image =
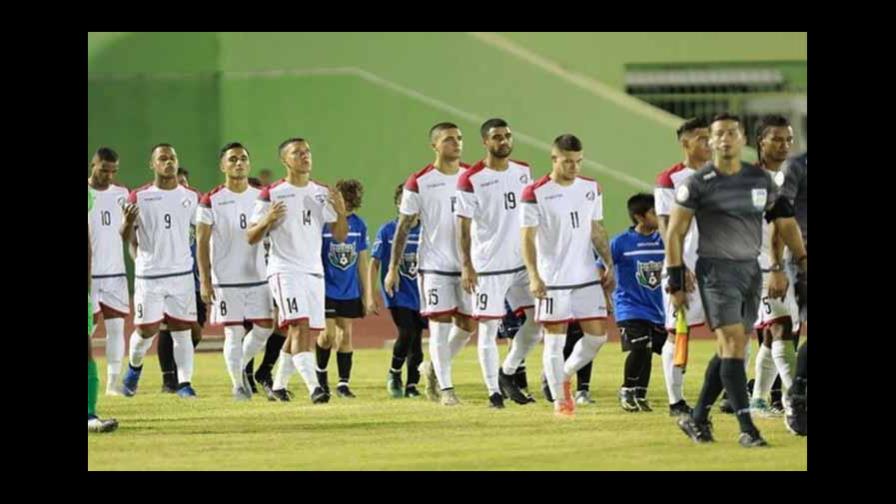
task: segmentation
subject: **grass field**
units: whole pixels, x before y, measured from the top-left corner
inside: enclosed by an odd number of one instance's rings
[[[391,352],[387,350],[356,350],[352,381],[357,400],[334,398],[327,405],[311,405],[300,377],[294,374],[290,386],[298,398],[290,403],[268,402],[262,394],[245,403],[234,403],[221,353],[198,353],[194,383],[200,398],[189,402],[159,392],[161,380],[155,355],[148,357],[138,396],[131,398],[100,396],[99,411],[103,417],[116,417],[122,426],[112,434],[88,435],[88,466],[90,470],[807,470],[807,439],[790,435],[780,419],[755,419],[770,447],[766,449],[743,449],[736,443],[736,421],[732,416],[714,412],[716,444],[708,446],[696,445],[684,436],[669,416],[659,356],[654,361],[649,398],[655,409],[653,413],[628,413],[621,410],[616,399],[624,359],[617,342],[609,342],[598,355],[591,384],[597,405],[578,407],[575,420],[554,418],[549,404],[536,394],[539,402],[522,407],[510,402],[505,410],[489,409],[474,345],[468,345],[455,360],[454,380],[462,405],[452,408],[419,399],[390,399],[385,392],[385,380]],[[706,364],[716,344],[710,341],[697,341],[691,344],[691,365],[685,379],[688,402],[695,402]],[[530,385],[537,385],[541,369],[541,346],[535,349],[528,362]],[[331,387],[336,366],[334,357],[330,363]],[[101,379],[105,379],[105,362],[100,358]]]

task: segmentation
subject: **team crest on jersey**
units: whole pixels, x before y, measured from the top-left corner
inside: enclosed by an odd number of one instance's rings
[[[328,258],[330,262],[333,266],[343,270],[347,270],[357,262],[357,255],[354,243],[331,243]]]
[[[590,201],[592,201],[595,199],[595,195],[594,191],[589,191],[586,195],[586,199]]]
[[[119,207],[123,207],[125,206],[126,198],[123,196],[121,196],[117,198],[116,202]]]
[[[663,265],[663,261],[649,261],[645,262],[637,261],[637,271],[636,276],[639,284],[649,289],[654,290],[658,288],[661,284],[661,274]]]
[[[185,208],[189,207],[191,204],[190,200],[188,199],[183,199],[181,205]]]
[[[763,188],[752,189],[752,200],[754,207],[758,210],[764,209],[767,201],[767,190]]]
[[[521,175],[520,180],[520,181],[522,184],[526,184],[528,181],[528,176],[524,174],[525,175]]]
[[[399,273],[405,277],[412,280],[416,280],[418,268],[417,257],[417,252],[412,252],[410,253],[404,253],[399,264]]]
[[[323,194],[316,194],[314,197],[316,201],[320,204],[324,204],[326,201],[327,197]]]

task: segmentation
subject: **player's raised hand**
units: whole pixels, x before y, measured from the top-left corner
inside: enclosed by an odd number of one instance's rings
[[[544,283],[538,274],[531,276],[530,274],[530,291],[534,297],[541,299],[546,297],[546,288]]]
[[[398,283],[398,272],[390,266],[390,267],[384,280],[383,286],[386,293],[391,297],[395,295],[395,289]]]
[[[287,209],[285,203],[279,201],[272,204],[267,213],[266,218],[268,224],[274,224],[285,216]]]
[[[472,295],[475,291],[478,284],[478,276],[474,268],[469,265],[465,265],[462,269],[461,279],[462,287],[465,292]]]
[[[341,192],[333,187],[329,187],[329,201],[333,206],[335,211],[340,215],[345,215],[347,211],[344,199]]]
[[[123,207],[123,211],[124,219],[127,225],[130,226],[135,222],[139,214],[139,209],[137,205],[128,203]]]

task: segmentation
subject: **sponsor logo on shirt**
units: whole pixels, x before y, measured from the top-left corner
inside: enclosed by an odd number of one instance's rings
[[[702,177],[704,181],[711,180],[711,179],[716,177],[716,172],[712,171],[706,174]]]
[[[499,182],[499,180],[491,180],[493,181],[486,182],[481,184],[481,187],[486,187],[500,183]]]
[[[233,200],[225,200],[227,201],[222,201],[218,202],[218,206],[233,204],[237,202]]]
[[[526,184],[528,181],[528,176],[524,174],[520,178],[520,182],[524,184]]]
[[[589,191],[586,195],[586,199],[590,201],[592,201],[595,199],[595,195],[594,191]]]
[[[439,182],[441,183],[430,184],[425,186],[428,189],[430,189],[444,186],[447,184],[443,182]]]
[[[545,200],[555,199],[558,198],[562,198],[563,196],[563,194],[555,194],[546,197]]]

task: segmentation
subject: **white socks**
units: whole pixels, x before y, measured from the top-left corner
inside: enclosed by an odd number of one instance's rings
[[[281,390],[287,388],[290,378],[295,372],[295,367],[294,367],[291,355],[281,350],[279,359],[279,364],[275,373],[273,385],[273,390]]]
[[[117,384],[121,371],[121,364],[123,359],[125,346],[124,341],[124,318],[113,318],[104,320],[106,332],[105,352],[107,360],[107,391],[113,389]]]
[[[242,356],[239,368],[243,369],[266,344],[270,336],[273,332],[273,327],[269,328],[264,328],[254,324],[252,329],[243,340],[242,347]]]
[[[565,380],[563,352],[566,340],[566,334],[555,334],[545,332],[544,337],[543,362],[543,366],[546,379],[555,402],[563,398],[563,381]]]
[[[585,333],[582,338],[576,343],[570,356],[566,361],[564,365],[564,370],[565,378],[568,379],[580,369],[585,366],[595,358],[600,348],[607,342],[607,335],[597,336]]]
[[[536,346],[541,337],[540,327],[534,322],[533,317],[527,317],[526,321],[515,336],[510,350],[504,361],[502,368],[505,375],[513,375],[521,363],[532,349]],[[480,335],[482,331],[480,328]]]
[[[793,341],[777,340],[772,342],[771,352],[774,363],[781,378],[782,386],[782,392],[786,393],[791,387],[793,382],[794,370],[791,363],[787,357],[787,347],[791,348],[790,356],[795,358],[795,352],[792,350],[793,346]]]
[[[772,356],[772,350],[762,344],[759,349],[756,356],[755,367],[755,379],[752,394],[753,399],[768,399],[771,387],[776,376],[775,362]]]
[[[443,322],[429,321],[429,328],[430,333],[429,342],[430,359],[441,389],[453,388],[451,378],[451,353],[449,345],[449,336],[454,325],[450,322]]]
[[[500,319],[492,319],[479,321],[478,340],[478,352],[480,364],[482,370],[484,381],[490,396],[496,393],[500,393],[498,382],[499,353],[496,341],[497,337],[498,326],[500,323]]]
[[[452,359],[461,351],[471,338],[473,333],[463,330],[452,323],[449,335],[450,359]]]
[[[245,328],[240,325],[226,325],[224,328],[224,337],[225,337],[223,349],[225,363],[234,388],[241,386],[242,380],[242,373],[244,366],[241,366],[243,350],[243,337],[245,334]]]
[[[309,351],[304,352],[300,352],[292,356],[292,360],[293,364],[303,379],[310,393],[313,393],[316,388],[320,386],[315,371],[314,354]]]
[[[142,366],[144,357],[146,353],[152,345],[155,335],[150,338],[142,338],[136,330],[135,330],[130,339],[130,343],[129,362],[132,367],[137,368]]]
[[[183,383],[191,381],[193,370],[193,364],[194,350],[190,328],[182,331],[171,331],[171,335],[173,343],[173,350],[174,358],[177,368],[178,382]]]
[[[683,400],[683,372],[682,368],[674,366],[674,361],[675,343],[667,339],[662,348],[662,364],[667,392],[670,406]]]

